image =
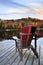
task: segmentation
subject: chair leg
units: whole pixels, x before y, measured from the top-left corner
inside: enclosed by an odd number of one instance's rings
[[[15,39],[16,50],[17,53],[17,41]]]
[[[31,44],[31,48],[34,53],[38,59],[38,54],[35,48],[34,49],[32,45]]]
[[[22,59],[23,55],[22,52],[22,48],[18,48],[18,51],[20,56],[20,60],[24,60]]]
[[[35,33],[35,50],[37,50],[37,35]]]

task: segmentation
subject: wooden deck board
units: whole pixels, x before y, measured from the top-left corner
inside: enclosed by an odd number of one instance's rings
[[[43,47],[41,45],[40,56],[40,64],[43,65]]]
[[[20,61],[21,63],[20,57],[19,55],[12,65],[15,65],[13,64],[18,65],[19,65]],[[25,52],[23,49],[23,56],[26,54],[27,50]]]
[[[18,51],[16,53],[15,44],[13,43],[10,45],[9,44],[6,44],[5,46],[4,44],[0,44],[1,46],[3,46],[4,48],[1,47],[2,49],[0,49],[0,65],[38,65],[38,61],[39,59],[35,58],[33,52],[31,50],[27,50],[27,49],[26,50],[25,49],[23,50],[23,61],[20,61],[20,57]],[[41,65],[43,64],[43,57],[42,57],[43,55],[42,55],[42,52],[43,50],[41,51],[41,57],[40,57]],[[3,45],[4,45],[4,46]],[[7,45],[8,45],[8,46]],[[6,46],[6,47],[5,47]],[[42,49],[42,48],[41,48]]]
[[[14,45],[10,45],[12,46],[9,46],[5,48],[4,47],[1,51],[0,49],[0,55],[2,55],[4,53],[5,54],[6,53],[8,49],[12,48]],[[2,47],[3,47],[3,46],[2,45]],[[1,57],[2,56],[0,56],[0,57]]]
[[[11,51],[2,58],[0,63],[3,62],[4,63],[8,62],[8,60],[12,57],[14,53],[13,50],[14,52],[14,49]],[[13,52],[13,53],[12,53],[12,52]]]

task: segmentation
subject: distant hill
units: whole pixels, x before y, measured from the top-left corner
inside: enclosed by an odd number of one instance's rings
[[[7,24],[5,25],[10,25],[14,26],[16,23],[16,25],[22,22],[24,22],[24,24],[28,25],[32,23],[36,23],[36,22],[41,25],[42,23],[43,25],[43,20],[35,19],[37,18],[33,18],[27,17],[29,18],[24,18],[15,20],[11,19],[13,20],[1,20],[0,18],[0,24],[1,22]]]

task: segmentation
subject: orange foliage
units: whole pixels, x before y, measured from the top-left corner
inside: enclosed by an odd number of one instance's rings
[[[41,24],[38,22],[36,22],[36,27],[40,27]]]
[[[40,27],[41,24],[38,22],[32,22],[31,25],[38,27]]]
[[[36,23],[34,22],[31,23],[32,26],[36,26]]]

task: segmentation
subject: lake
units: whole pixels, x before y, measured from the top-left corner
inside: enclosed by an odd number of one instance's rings
[[[4,44],[10,44],[15,43],[15,41],[11,39],[12,40],[8,39],[10,40],[4,40],[0,41],[0,45],[1,44],[3,43]],[[38,45],[43,46],[43,36],[41,39],[40,37],[37,41],[37,45],[40,46]],[[34,40],[32,40],[31,44],[34,45]]]

